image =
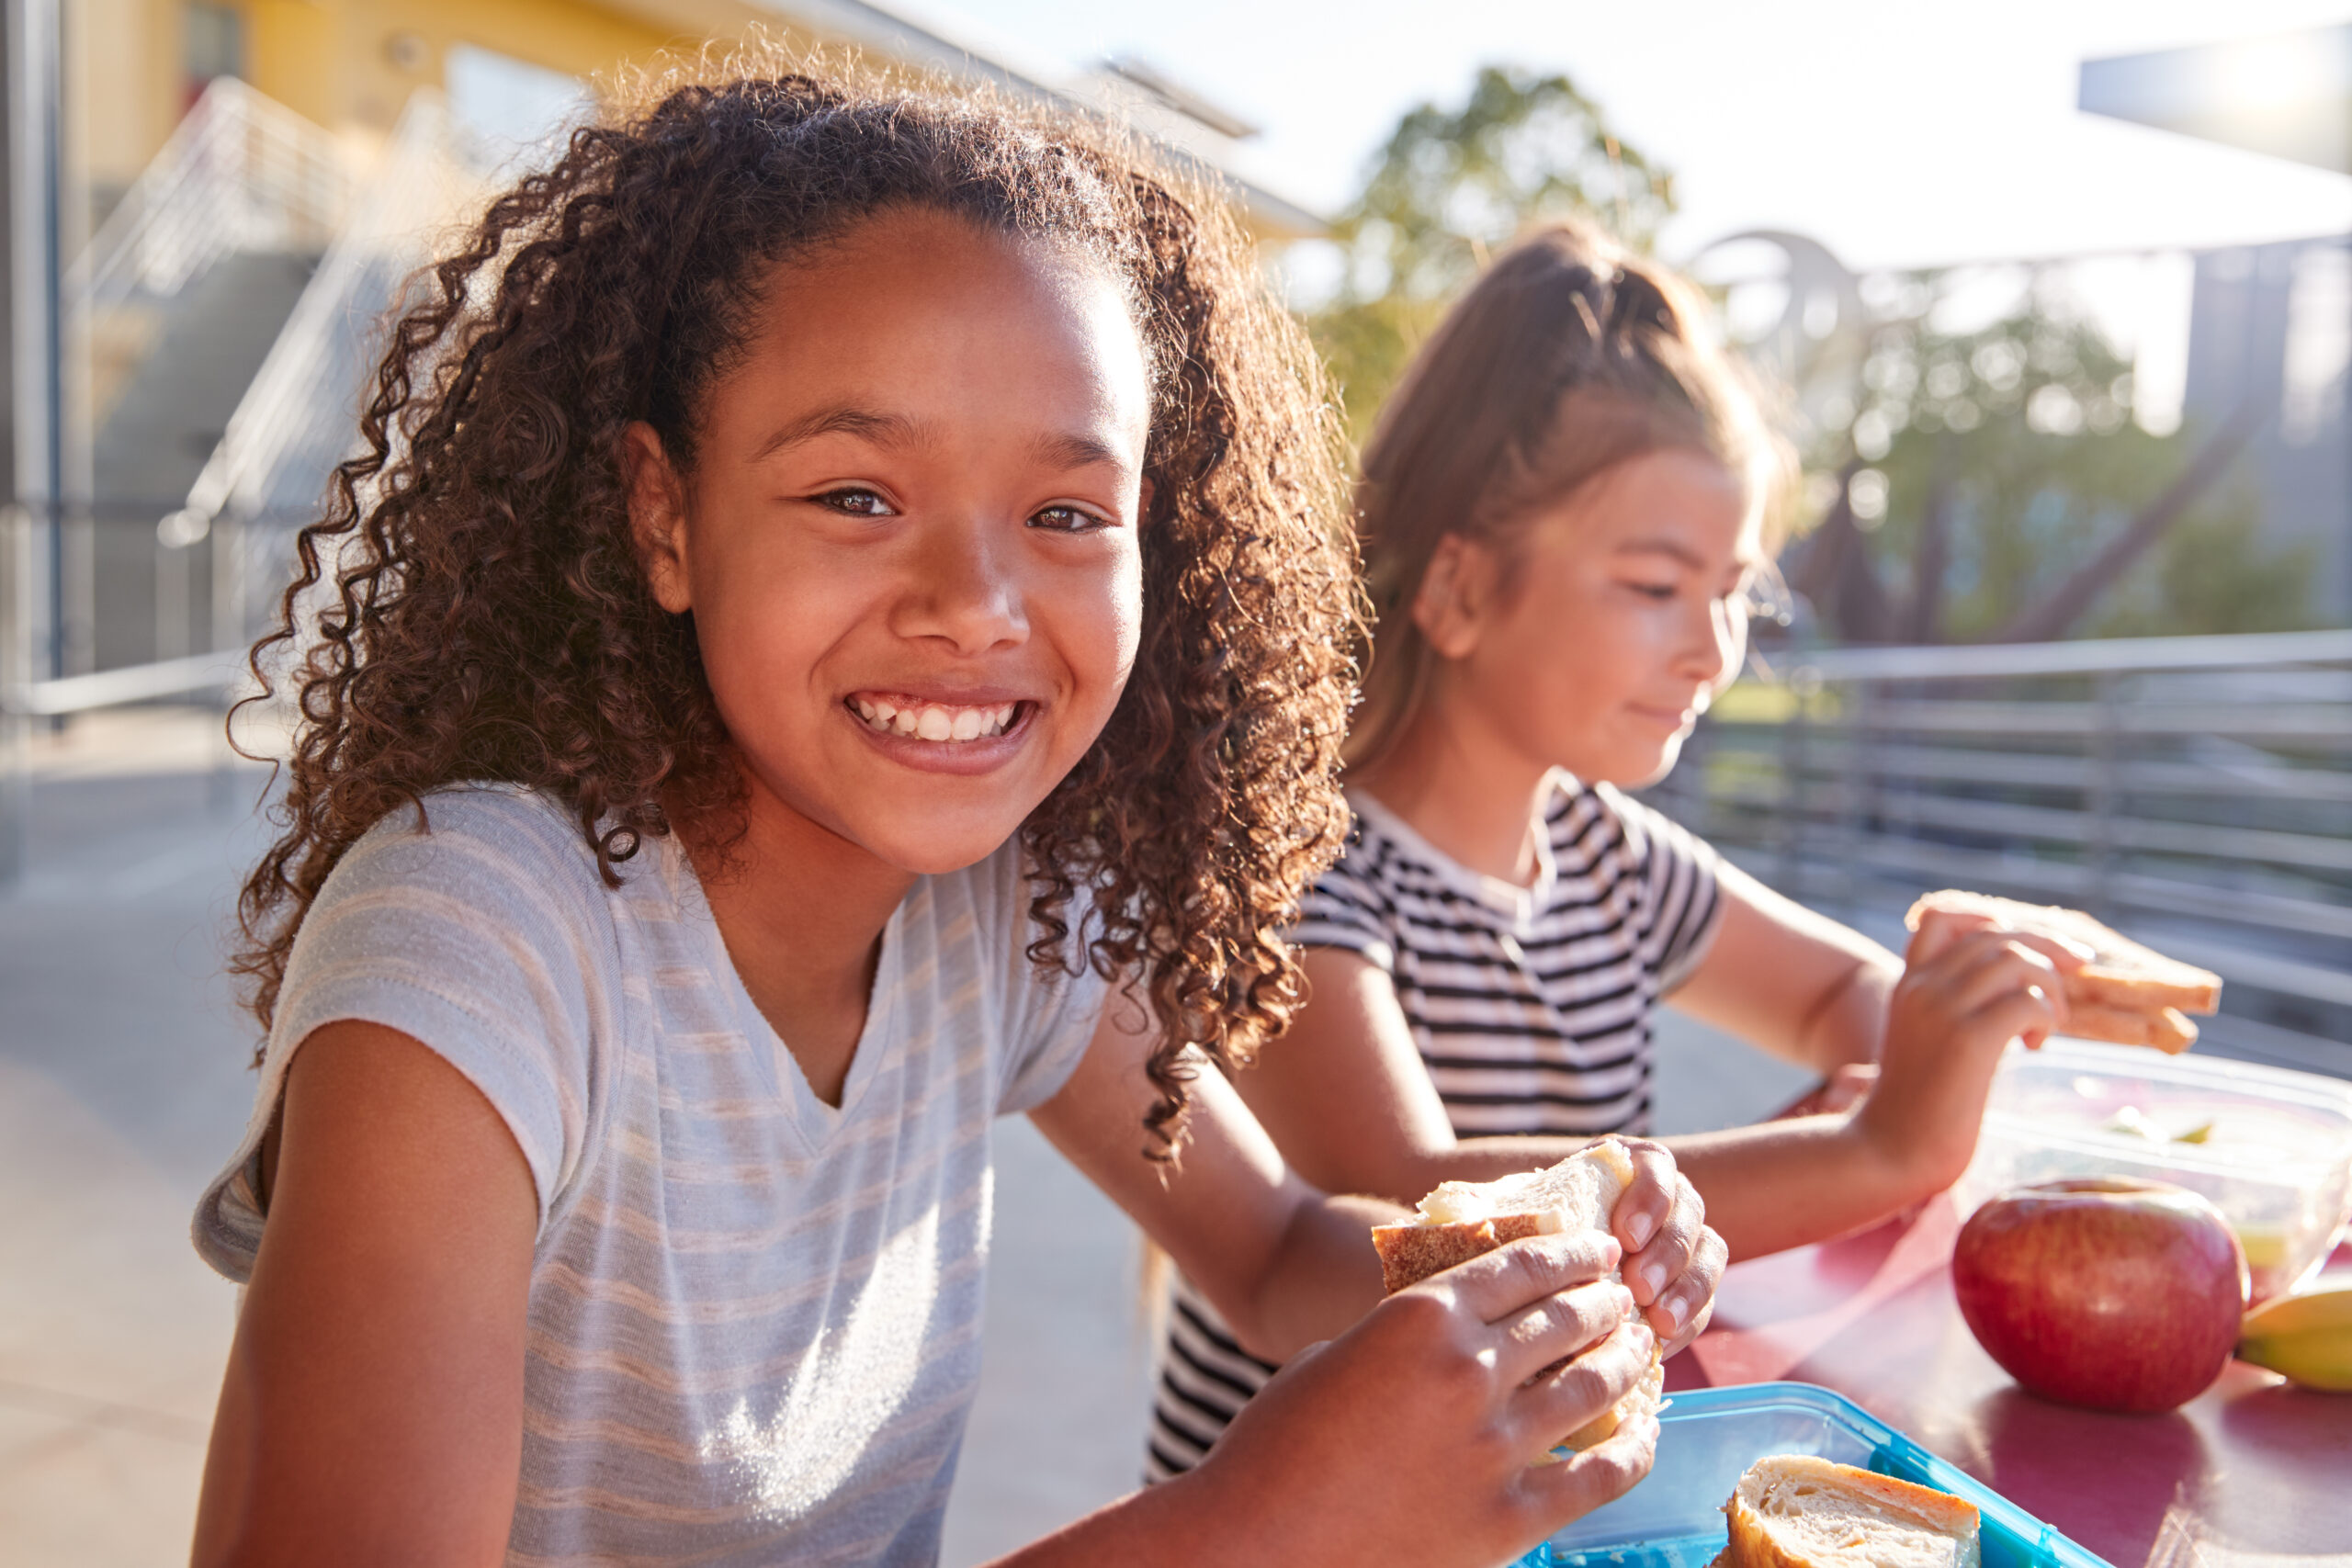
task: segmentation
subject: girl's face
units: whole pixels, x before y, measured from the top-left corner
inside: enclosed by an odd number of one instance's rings
[[[1759,521],[1741,486],[1721,463],[1702,454],[1670,449],[1645,455],[1606,470],[1566,500],[1527,522],[1510,569],[1489,551],[1452,542],[1439,552],[1415,612],[1445,664],[1431,701],[1460,705],[1463,717],[1542,767],[1564,767],[1581,780],[1638,786],[1668,773],[1694,721],[1736,674],[1746,652],[1746,590],[1764,562]]]
[[[1149,400],[1143,347],[1119,288],[1091,260],[983,232],[948,215],[911,209],[874,219],[811,257],[777,269],[741,361],[707,395],[692,475],[677,476],[648,426],[632,429],[633,504],[657,597],[673,613],[692,610],[707,676],[748,775],[753,814],[782,807],[910,874],[967,866],[999,848],[1080,758],[1107,721],[1136,658],[1141,616],[1139,511]]]

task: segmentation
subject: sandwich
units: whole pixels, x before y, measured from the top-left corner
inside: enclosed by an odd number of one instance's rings
[[[1631,1160],[1621,1145],[1602,1141],[1546,1169],[1513,1174],[1487,1183],[1444,1182],[1421,1200],[1414,1218],[1372,1229],[1389,1294],[1515,1240],[1532,1235],[1586,1230],[1608,1231],[1615,1203],[1634,1179]],[[1608,1438],[1626,1416],[1657,1411],[1662,1404],[1663,1364],[1656,1359],[1644,1381],[1613,1407],[1568,1436],[1560,1446],[1580,1451]]]
[[[2033,905],[1956,889],[1926,894],[1906,913],[1905,926],[1917,931],[1924,913],[1933,910],[1984,914],[2006,929],[2063,940],[2094,955],[2080,970],[2062,976],[2069,1018],[2065,1032],[2079,1038],[2153,1047],[2176,1055],[2189,1048],[2199,1032],[2187,1013],[2211,1014],[2218,1009],[2222,980],[2211,972],[2170,959],[2124,937],[2080,911]]]
[[[1761,1459],[1741,1477],[1724,1508],[1729,1527],[1728,1545],[1710,1568],[1980,1568],[1980,1510],[1949,1494],[1814,1456],[1792,1455]]]

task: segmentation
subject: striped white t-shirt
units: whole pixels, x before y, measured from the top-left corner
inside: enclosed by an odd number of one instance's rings
[[[295,1046],[325,1022],[364,1019],[406,1032],[461,1070],[502,1115],[527,1160],[540,1208],[529,1299],[521,1485],[507,1552],[509,1564],[614,1562],[932,1564],[978,1362],[983,1277],[989,1236],[991,1119],[1038,1105],[1063,1083],[1085,1050],[1105,991],[1099,978],[1040,971],[1023,953],[1032,934],[1016,845],[962,873],[922,879],[887,924],[867,1014],[838,1109],[818,1100],[731,964],[690,863],[673,839],[652,839],[606,887],[573,818],[549,799],[515,789],[471,786],[428,795],[429,833],[398,812],[356,844],[325,884],[295,943],[246,1139],[197,1212],[198,1251],[232,1280],[248,1277],[265,1224],[254,1199],[257,1151]]]
[[[1473,872],[1442,852],[1373,797],[1351,792],[1356,819],[1340,860],[1308,893],[1290,938],[1296,945],[1349,949],[1385,971],[1457,1136],[1645,1133],[1651,1111],[1651,1010],[1704,955],[1719,910],[1714,852],[1668,819],[1606,785],[1585,786],[1563,776],[1535,825],[1536,876],[1526,888]],[[1276,1368],[1245,1352],[1204,1298],[1181,1276],[1173,1291],[1147,1455],[1147,1477],[1157,1481],[1190,1468]]]

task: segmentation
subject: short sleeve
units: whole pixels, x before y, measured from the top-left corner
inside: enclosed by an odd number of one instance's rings
[[[1603,784],[1594,791],[1622,827],[1629,869],[1640,879],[1642,913],[1638,936],[1642,960],[1658,977],[1661,996],[1687,982],[1710,948],[1721,919],[1717,853],[1709,844],[1654,809]]]
[[[264,1224],[254,1186],[260,1144],[277,1106],[292,1055],[319,1027],[354,1020],[401,1030],[447,1061],[483,1094],[514,1134],[533,1175],[542,1235],[587,1142],[598,1040],[611,1038],[616,938],[594,864],[576,824],[549,801],[517,790],[478,787],[434,792],[424,798],[425,828],[405,809],[377,825],[337,863],[305,918],[291,952],[265,1056],[254,1115],[235,1157],[200,1199],[194,1232],[198,1252],[218,1270],[241,1281],[249,1274]]]
[[[1078,946],[1094,924],[1092,901],[1084,886],[1075,890],[1064,915],[1071,931],[1059,961],[1041,965],[1028,955],[1029,943],[1043,933],[1029,916],[1035,883],[1023,874],[1023,852],[1017,838],[976,869],[982,874],[972,888],[979,917],[977,924],[1002,974],[998,1115],[1023,1114],[1052,1098],[1070,1077],[1091,1043],[1110,989]]]
[[[1298,918],[1284,934],[1293,946],[1337,949],[1355,953],[1385,972],[1394,973],[1396,961],[1392,907],[1375,877],[1379,847],[1368,841],[1363,819],[1359,817],[1350,830],[1340,859],[1316,880],[1301,899]]]

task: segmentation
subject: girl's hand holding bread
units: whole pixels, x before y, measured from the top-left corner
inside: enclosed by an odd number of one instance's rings
[[[1528,1237],[1485,1254],[1388,1297],[1345,1336],[1294,1358],[1221,1437],[1205,1462],[1184,1477],[1145,1495],[1202,1487],[1200,1506],[1217,1517],[1250,1517],[1256,1561],[1490,1564],[1521,1552],[1537,1539],[1626,1492],[1650,1471],[1657,1429],[1654,1415],[1630,1416],[1604,1441],[1561,1462],[1544,1462],[1556,1441],[1611,1409],[1649,1375],[1657,1346],[1626,1288],[1610,1278],[1624,1257],[1614,1237],[1590,1230]]]
[[[1997,1059],[2013,1038],[2036,1047],[2068,1021],[2063,975],[2080,968],[2089,955],[2055,938],[2004,929],[1981,912],[1932,910],[1924,916],[1908,946],[1904,976],[1893,993],[1876,1085],[1854,1112],[1854,1126],[1906,1186],[1923,1196],[1944,1190],[1962,1173],[1973,1155]]]
[[[1671,1357],[1704,1330],[1728,1257],[1724,1242],[1705,1222],[1705,1206],[1696,1188],[1679,1167],[1672,1150],[1657,1141],[1619,1134],[1611,1139],[1626,1151],[1634,1169],[1634,1181],[1615,1205],[1610,1229],[1625,1251],[1620,1272],[1646,1322],[1661,1340],[1661,1355]]]

